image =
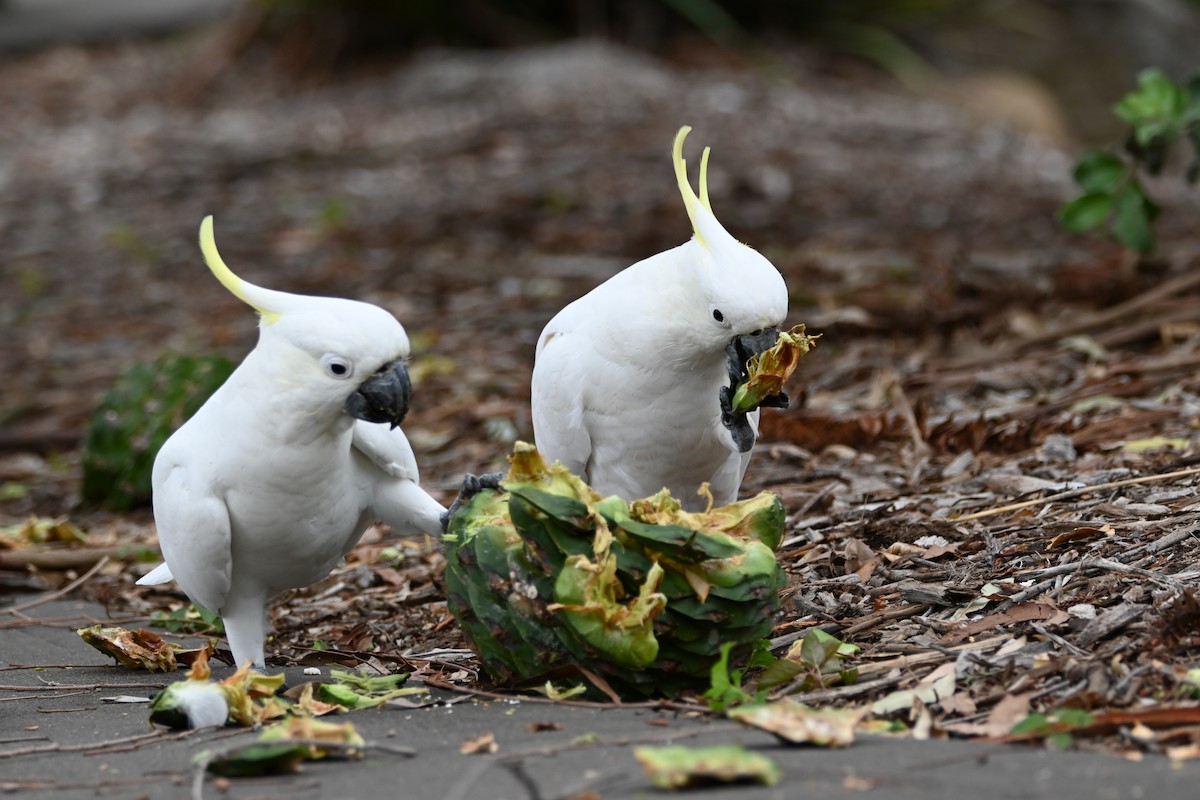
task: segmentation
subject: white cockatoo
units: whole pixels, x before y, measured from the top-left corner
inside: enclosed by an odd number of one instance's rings
[[[390,313],[374,305],[345,299],[303,296],[265,289],[239,278],[224,263],[215,246],[211,216],[200,227],[200,246],[209,269],[228,290],[261,314],[258,343],[225,383],[162,447],[152,468],[153,510],[165,562],[137,582],[143,585],[175,580],[193,602],[221,616],[235,663],[263,669],[268,599],[282,590],[309,585],[325,577],[373,521],[383,521],[401,533],[438,533],[444,508],[420,487],[414,452],[398,425],[408,410],[412,388],[404,364],[411,348],[403,327]]]
[[[665,487],[688,509],[703,509],[709,498],[698,496],[699,487],[707,481],[715,504],[735,501],[757,435],[758,409],[742,415],[731,411],[731,387],[745,378],[747,358],[773,345],[788,308],[788,292],[780,272],[761,254],[733,238],[713,216],[707,192],[707,147],[702,154],[698,196],[689,183],[682,149],[690,127],[684,126],[675,137],[673,152],[675,174],[694,233],[689,242],[631,265],[560,311],[545,327],[537,344],[531,389],[532,415],[536,445],[548,460],[558,460],[602,494],[616,494],[628,499],[650,496]],[[786,397],[778,394],[766,404],[786,405]]]

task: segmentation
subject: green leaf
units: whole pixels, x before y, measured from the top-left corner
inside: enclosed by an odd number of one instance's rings
[[[210,751],[201,751],[196,757],[196,762],[206,764],[208,770],[223,777],[244,777],[292,773],[299,771],[301,764],[307,757],[307,749],[303,744],[282,742],[265,744],[252,744],[212,757]]]
[[[719,660],[711,667],[711,687],[701,696],[713,711],[723,711],[729,707],[758,701],[757,697],[745,691],[741,684],[743,670],[729,671],[729,659],[734,643],[727,642],[721,646]]]
[[[1114,196],[1106,192],[1089,192],[1065,204],[1060,212],[1060,221],[1064,228],[1073,233],[1079,233],[1093,229],[1101,225],[1110,217],[1114,204]]]
[[[1038,713],[1032,713],[1014,725],[1010,730],[1010,734],[1014,735],[1043,733],[1049,730],[1050,727],[1048,718],[1044,714]]]
[[[798,662],[787,659],[778,659],[772,665],[768,666],[758,678],[758,687],[765,689],[771,689],[789,682],[802,673],[807,671],[806,667]]]
[[[1111,152],[1100,150],[1094,150],[1082,156],[1076,164],[1073,175],[1075,180],[1086,193],[1111,193],[1117,190],[1125,178],[1129,168],[1125,161]]]
[[[679,789],[725,783],[753,782],[774,785],[783,778],[777,765],[767,756],[747,750],[739,744],[704,747],[642,747],[634,750],[634,756],[642,766],[651,785],[660,789]]]
[[[1158,208],[1146,197],[1138,183],[1134,182],[1125,186],[1115,197],[1112,230],[1115,237],[1124,245],[1144,255],[1152,252],[1155,246],[1155,240],[1150,221],[1158,214]]]
[[[1138,89],[1122,97],[1114,107],[1114,113],[1135,128],[1138,143],[1144,144],[1172,123],[1177,123],[1187,104],[1187,96],[1183,88],[1177,85],[1158,69],[1150,68],[1139,74]]]

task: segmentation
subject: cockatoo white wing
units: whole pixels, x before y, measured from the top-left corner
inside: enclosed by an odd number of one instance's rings
[[[146,574],[136,582],[139,585],[161,585],[173,581],[174,577],[166,563],[162,563]]]
[[[587,406],[585,395],[589,373],[586,356],[591,354],[591,347],[584,337],[556,327],[553,319],[539,338],[530,392],[536,400],[532,405],[532,420],[537,448],[551,454],[575,475],[586,475],[592,452],[592,440],[585,421]]]
[[[162,458],[161,454],[155,465],[153,501],[155,519],[162,551],[170,566],[169,571],[192,601],[215,613],[221,612],[230,588],[232,568],[230,516],[224,501],[214,494],[212,484],[177,462]]]
[[[353,429],[352,446],[380,470],[390,477],[410,480],[419,483],[419,473],[414,451],[403,432],[399,428],[389,429],[387,426],[356,420]]]
[[[446,509],[419,486],[418,468],[414,452],[404,433],[398,428],[390,429],[384,425],[356,421],[353,431],[352,445],[356,452],[367,460],[368,480],[373,486],[371,510],[376,518],[392,527],[396,532],[408,535],[437,534],[441,527],[440,516]]]

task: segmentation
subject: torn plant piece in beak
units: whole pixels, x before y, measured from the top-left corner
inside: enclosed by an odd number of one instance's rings
[[[748,364],[753,357],[771,348],[776,344],[779,334],[778,327],[773,327],[733,337],[726,349],[727,359],[727,367],[731,381],[735,384],[743,383],[749,377]]]
[[[403,421],[410,405],[412,390],[410,378],[402,361],[398,360],[384,366],[360,385],[356,391],[348,397],[343,407],[344,411],[355,418],[374,423],[389,422],[394,429]]]

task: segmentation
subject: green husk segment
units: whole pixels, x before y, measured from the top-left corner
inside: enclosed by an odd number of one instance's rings
[[[484,490],[470,499],[451,521],[446,537],[446,600],[490,674],[502,684],[538,684],[584,670],[596,674],[621,694],[642,696],[705,688],[723,643],[735,642],[735,658],[744,657],[772,630],[785,577],[773,553],[781,538],[785,515],[781,500],[769,493],[705,512],[685,512],[667,491],[629,503],[617,497],[602,498],[558,463],[547,467],[533,446],[517,443],[502,491]]]
[[[800,358],[809,351],[819,336],[811,336],[805,333],[805,326],[800,324],[785,332],[780,332],[775,345],[767,350],[751,358],[746,367],[750,378],[736,388],[732,402],[733,412],[744,413],[756,409],[765,398],[781,393],[784,384],[796,369]]]
[[[782,773],[774,761],[765,755],[748,750],[739,743],[701,747],[670,746],[666,747],[640,747],[634,751],[634,756],[641,765],[650,784],[656,789],[675,790],[738,783],[757,783],[773,785],[782,780]]]

